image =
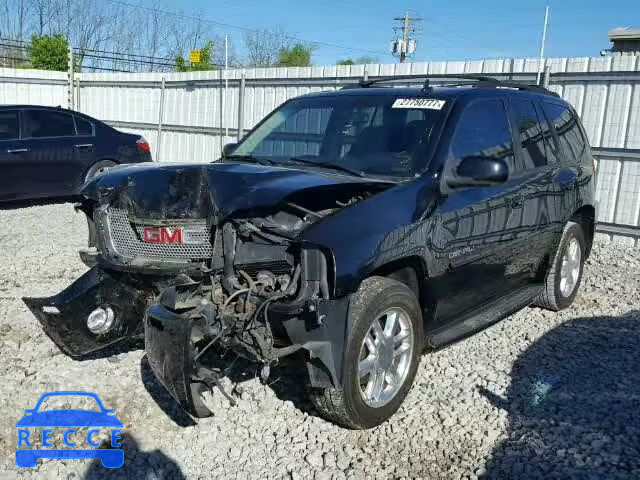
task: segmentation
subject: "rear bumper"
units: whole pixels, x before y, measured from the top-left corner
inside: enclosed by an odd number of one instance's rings
[[[136,287],[124,281],[123,277],[97,267],[93,267],[63,291],[52,297],[37,298],[25,297],[23,301],[40,322],[47,334],[62,351],[71,356],[78,357],[100,349],[140,331],[145,308],[152,295],[151,289]],[[109,306],[116,312],[113,325],[106,333],[98,335],[91,332],[86,325],[87,317],[95,308]]]

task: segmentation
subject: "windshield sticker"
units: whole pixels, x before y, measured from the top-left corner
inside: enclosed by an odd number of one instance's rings
[[[391,107],[394,108],[417,109],[424,109],[441,110],[445,104],[445,100],[432,99],[422,98],[398,98]]]

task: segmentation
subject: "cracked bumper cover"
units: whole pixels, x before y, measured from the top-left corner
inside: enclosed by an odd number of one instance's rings
[[[291,305],[274,303],[270,309],[270,319],[273,329],[285,332],[291,344],[307,351],[309,359],[307,365],[312,386],[339,386],[342,380],[342,366],[345,341],[348,341],[347,309],[349,296],[336,300],[318,301],[316,311],[303,313],[302,309]],[[147,310],[145,321],[145,347],[149,363],[155,375],[179,404],[189,413],[197,417],[208,416],[212,414],[202,402],[199,394],[206,388],[203,384],[192,381],[192,377],[197,374],[197,365],[193,357],[193,349],[190,343],[191,321],[191,311],[176,313],[159,304],[153,304]]]
[[[23,301],[40,322],[45,332],[63,352],[74,357],[79,357],[103,348],[135,333],[140,329],[141,322],[150,293],[146,290],[137,288],[125,282],[120,278],[98,267],[93,267],[64,290],[55,296],[40,298],[24,297]],[[115,312],[114,324],[106,333],[97,335],[91,332],[86,325],[88,315],[97,307],[110,306]]]

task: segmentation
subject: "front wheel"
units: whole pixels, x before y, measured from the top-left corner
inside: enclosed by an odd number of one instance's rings
[[[371,428],[384,422],[396,412],[406,397],[413,382],[422,352],[423,334],[423,322],[419,303],[413,292],[403,283],[384,277],[370,277],[363,282],[350,301],[349,315],[353,333],[348,343],[343,368],[343,379],[341,388],[312,388],[310,392],[311,399],[321,415],[334,422],[349,428],[360,429]]]

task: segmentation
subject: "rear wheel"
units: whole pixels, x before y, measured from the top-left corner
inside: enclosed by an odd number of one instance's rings
[[[407,395],[416,373],[422,349],[423,330],[421,310],[417,299],[411,289],[399,282],[385,277],[372,277],[365,280],[351,299],[349,313],[353,334],[346,348],[341,388],[311,388],[310,393],[311,399],[318,410],[325,418],[349,428],[360,429],[371,428],[384,422],[396,412]]]
[[[569,307],[574,300],[579,288],[582,276],[586,249],[586,244],[583,230],[580,224],[573,222],[568,222],[564,229],[562,237],[552,265],[545,282],[545,289],[535,301],[535,305],[554,311],[558,311]]]

